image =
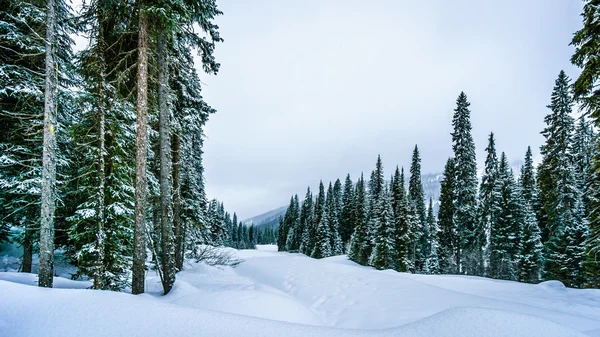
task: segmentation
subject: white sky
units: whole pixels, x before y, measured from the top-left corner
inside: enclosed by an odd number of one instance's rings
[[[456,98],[461,90],[465,91],[471,103],[473,131],[479,164],[483,164],[487,136],[491,130],[496,134],[498,151],[506,151],[511,160],[519,160],[524,156],[527,145],[531,145],[536,156],[543,139],[540,133],[554,81],[562,68],[573,77],[578,72],[569,62],[573,49],[569,44],[572,34],[581,26],[579,1],[551,0],[465,0],[393,1],[265,0],[243,1],[218,1],[224,15],[217,20],[224,43],[217,45],[216,56],[222,66],[218,76],[202,75],[204,99],[218,111],[207,123],[204,161],[207,194],[224,202],[227,209],[244,219],[286,204],[293,193],[304,195],[306,186],[316,187],[321,178],[326,182],[350,173],[354,180],[363,170],[366,175],[373,169],[377,154],[381,154],[387,176],[396,165],[409,166],[413,146],[418,143],[421,152],[423,173],[442,171],[445,161],[451,154],[451,120]]]

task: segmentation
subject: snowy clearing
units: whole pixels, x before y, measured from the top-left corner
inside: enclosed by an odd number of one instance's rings
[[[472,277],[439,275],[416,275],[377,270],[357,265],[341,256],[318,260],[299,254],[279,253],[274,246],[259,246],[259,250],[242,250],[236,254],[245,261],[236,268],[220,268],[187,262],[184,272],[179,272],[175,286],[170,295],[162,296],[159,278],[148,275],[147,293],[139,296],[116,292],[87,290],[89,282],[55,278],[56,289],[35,288],[36,278],[34,274],[0,273],[0,330],[7,336],[277,336],[542,336],[600,336],[600,290],[583,290],[564,288],[558,281],[534,285]]]

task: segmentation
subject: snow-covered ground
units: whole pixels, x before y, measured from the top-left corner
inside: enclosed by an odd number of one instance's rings
[[[136,296],[124,293],[87,290],[89,282],[55,278],[56,289],[43,289],[31,286],[37,280],[34,274],[0,273],[0,335],[13,336],[241,336],[422,336],[600,336],[600,290],[580,290],[564,288],[558,281],[532,285],[474,277],[414,275],[359,266],[341,256],[317,260],[299,254],[279,253],[274,246],[260,246],[258,250],[243,250],[235,253],[245,261],[235,268],[225,267],[218,268],[188,261],[184,271],[178,273],[176,287],[166,296],[161,296],[161,284],[156,276],[148,275],[147,294]]]

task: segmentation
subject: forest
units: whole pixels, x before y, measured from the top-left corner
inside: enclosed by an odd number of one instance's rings
[[[159,274],[164,294],[170,293],[186,258],[192,258],[198,244],[250,249],[256,245],[276,243],[280,251],[299,252],[317,259],[344,254],[360,265],[419,274],[461,274],[532,283],[556,279],[573,288],[600,288],[600,143],[597,130],[600,125],[600,68],[596,57],[600,54],[600,0],[585,0],[582,13],[583,25],[572,37],[575,52],[570,61],[582,71],[572,80],[561,70],[549,95],[545,130],[540,130],[544,138],[541,163],[533,164],[532,149],[523,143],[524,164],[519,173],[511,170],[506,154],[496,152],[494,133],[490,131],[483,171],[479,175],[472,132],[470,101],[462,91],[456,100],[452,125],[452,154],[444,169],[438,213],[434,212],[434,200],[424,200],[420,150],[415,144],[410,168],[395,167],[388,179],[380,156],[370,175],[321,184],[315,196],[309,188],[302,202],[294,194],[278,229],[245,225],[217,199],[208,200],[205,190],[203,159],[204,127],[216,110],[202,98],[202,82],[193,58],[198,54],[201,72],[217,76],[220,65],[213,52],[223,40],[214,19],[223,14],[214,0],[88,0],[75,12],[65,0],[0,0],[0,240],[18,243],[23,250],[20,272],[31,273],[35,254],[39,254],[38,286],[53,288],[55,249],[63,250],[78,271],[73,277],[90,279],[94,289],[144,293],[146,269],[151,268]],[[85,47],[75,52],[74,35],[86,37]]]

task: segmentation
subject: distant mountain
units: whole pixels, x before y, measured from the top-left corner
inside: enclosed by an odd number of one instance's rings
[[[278,227],[278,221],[279,217],[284,215],[288,207],[289,206],[283,206],[281,207],[267,212],[242,221],[243,224],[248,225],[252,225],[264,227]]]

